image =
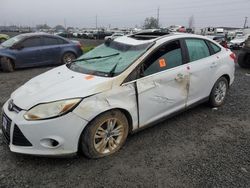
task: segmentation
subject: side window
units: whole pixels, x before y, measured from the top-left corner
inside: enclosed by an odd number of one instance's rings
[[[39,37],[31,37],[33,38],[29,38],[23,41],[22,44],[22,45],[24,48],[33,47],[41,46],[41,41]]]
[[[221,51],[221,48],[215,44],[211,42],[209,42],[210,47],[211,46],[213,50],[213,54],[217,53]]]
[[[209,48],[208,47],[205,41],[201,39],[185,39],[189,55],[190,61],[190,62],[194,61],[210,56]]]
[[[182,65],[182,56],[180,43],[178,40],[169,43],[161,47],[148,58],[143,64],[144,68],[143,76],[146,76],[159,72]]]
[[[44,40],[43,44],[46,46],[51,45],[58,45],[58,41],[57,38],[47,37],[43,37],[43,42]]]
[[[62,39],[58,38],[58,40],[57,38],[58,44],[68,44],[68,42]]]

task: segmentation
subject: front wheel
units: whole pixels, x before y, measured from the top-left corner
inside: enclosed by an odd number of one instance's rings
[[[80,148],[84,155],[90,158],[98,158],[107,156],[113,154],[121,148],[125,142],[128,134],[128,122],[126,117],[123,113],[118,110],[112,110],[102,114],[96,118],[86,127],[81,136],[80,141]]]
[[[228,89],[228,84],[229,86],[227,79],[224,77],[222,77],[218,79],[214,85],[212,90],[210,94],[209,100],[209,104],[213,107],[218,107],[222,105],[224,103]]]
[[[62,64],[66,64],[71,63],[74,59],[75,61],[76,57],[74,53],[70,52],[66,52],[62,57]]]
[[[10,58],[4,57],[3,56],[0,60],[2,69],[4,72],[13,72],[14,70],[14,66],[13,62]]]

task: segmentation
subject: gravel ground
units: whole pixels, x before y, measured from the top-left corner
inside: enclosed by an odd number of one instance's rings
[[[224,106],[217,109],[212,109],[204,105],[200,105],[175,117],[130,136],[125,145],[117,154],[106,158],[95,160],[91,160],[87,159],[82,156],[76,156],[72,158],[42,158],[15,154],[10,152],[7,146],[2,141],[0,137],[0,187],[158,187],[162,188],[169,187],[250,187],[250,86],[250,77],[246,74],[249,70],[240,68],[236,64],[236,80],[231,88]],[[49,67],[47,68],[40,68],[21,70],[11,73],[6,73],[0,72],[0,106],[7,100],[12,91],[34,76],[53,68]]]

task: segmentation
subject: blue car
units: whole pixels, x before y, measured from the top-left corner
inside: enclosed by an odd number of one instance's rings
[[[47,65],[60,64],[65,64],[70,62],[83,54],[80,42],[74,42],[59,36],[52,35],[44,33],[29,33],[27,34],[22,34],[14,37],[4,42],[0,46],[0,65],[3,71],[7,72],[11,72],[18,68],[31,67]]]

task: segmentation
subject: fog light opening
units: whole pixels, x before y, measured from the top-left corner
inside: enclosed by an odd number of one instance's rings
[[[56,140],[54,139],[49,138],[41,140],[41,144],[43,147],[50,148],[55,148],[59,147],[60,143]]]

